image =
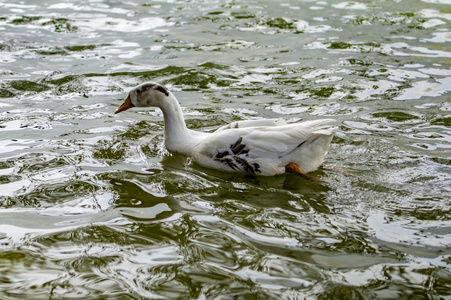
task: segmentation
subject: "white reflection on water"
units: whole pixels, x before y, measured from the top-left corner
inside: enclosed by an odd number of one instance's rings
[[[423,81],[419,81],[412,84],[412,87],[403,90],[401,94],[393,99],[395,100],[399,100],[418,99],[422,97],[436,97],[445,94],[451,90],[451,76],[446,78],[440,78],[435,80],[436,82]]]
[[[0,154],[3,154],[10,153],[9,155],[18,151],[19,150],[23,151],[27,149],[32,149],[44,145],[50,141],[40,140],[18,139],[14,139],[12,140],[3,140],[0,144]]]
[[[210,215],[197,215],[193,216],[197,222],[202,223],[214,223],[218,226],[222,227],[227,225],[227,235],[232,238],[238,241],[246,240],[251,243],[261,243],[265,245],[272,245],[278,247],[287,247],[294,248],[302,246],[301,242],[294,238],[286,237],[281,237],[266,235],[251,231],[242,226],[229,222],[216,216]]]
[[[301,278],[279,276],[271,275],[266,272],[254,270],[248,267],[244,267],[235,274],[246,280],[250,280],[255,283],[263,286],[270,289],[283,289],[292,288],[307,287],[313,285],[313,282],[308,281]]]
[[[366,4],[358,2],[340,2],[342,3],[331,5],[334,7],[340,9],[347,9],[360,10],[364,10],[368,9],[369,6]]]
[[[432,33],[433,37],[431,38],[427,38],[420,40],[424,42],[443,43],[450,42],[451,40],[451,32],[449,31],[445,31],[441,32],[436,32]]]
[[[0,196],[4,196],[11,197],[15,195],[18,191],[23,190],[30,186],[31,184],[31,180],[27,179],[23,179],[19,180],[7,183],[3,183],[1,186],[0,192]]]
[[[0,216],[3,222],[0,225],[0,233],[9,240],[14,243],[20,245],[30,239],[60,232],[71,231],[87,225],[123,225],[130,224],[129,220],[125,218],[116,210],[101,210],[79,205],[73,206],[51,207],[38,210],[22,209],[0,209]]]
[[[128,14],[132,13],[132,11],[127,9],[116,7],[112,7],[109,5],[101,3],[97,3],[93,2],[88,5],[82,6],[84,5],[77,5],[74,3],[63,3],[53,4],[48,7],[48,9],[53,10],[53,9],[57,10],[61,9],[65,10],[67,9],[75,11],[86,11],[93,12],[91,11],[102,12],[112,14]]]
[[[427,28],[429,28],[446,24],[447,23],[439,19],[431,19],[426,22],[422,23],[422,27]]]
[[[276,113],[285,115],[294,114],[299,114],[307,111],[311,109],[309,106],[304,106],[300,104],[292,105],[288,106],[288,105],[275,104],[267,107],[265,108],[271,110]]]
[[[447,51],[439,50],[432,49],[427,47],[413,46],[403,42],[399,42],[395,43],[387,44],[381,46],[381,52],[388,55],[399,56],[411,56],[416,57],[420,56],[427,57],[440,57],[449,58],[451,57],[451,53]],[[395,50],[396,49],[402,49],[409,50],[409,52],[405,51]]]
[[[449,227],[451,229],[451,222],[443,221],[428,221],[426,226],[413,223],[407,220],[401,221],[386,221],[385,214],[381,211],[372,211],[366,221],[369,227],[369,229],[378,239],[392,243],[414,245],[420,245],[423,247],[431,246],[436,247],[445,247],[451,245],[451,233],[433,234],[429,233],[429,229]]]

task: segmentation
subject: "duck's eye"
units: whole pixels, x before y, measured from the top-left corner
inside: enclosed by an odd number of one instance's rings
[[[141,92],[141,90],[139,88],[136,92],[138,93],[136,94],[140,94]]]

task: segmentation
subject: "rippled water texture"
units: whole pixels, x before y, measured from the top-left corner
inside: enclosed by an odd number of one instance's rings
[[[445,0],[352,1],[243,1],[128,1],[5,0],[0,2],[0,299],[104,299],[166,298],[187,299],[451,299],[451,114],[451,1]],[[282,117],[290,122],[325,117],[337,118],[341,126],[331,146],[324,169],[314,172],[326,181],[323,185],[290,175],[267,178],[224,173],[200,167],[186,157],[168,153],[163,144],[161,111],[154,109],[134,109],[118,115],[112,114],[132,87],[147,80],[162,82],[174,92],[184,108],[189,128],[209,131],[234,120]]]

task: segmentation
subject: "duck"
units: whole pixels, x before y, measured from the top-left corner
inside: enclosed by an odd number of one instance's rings
[[[321,165],[335,133],[337,132],[336,119],[319,119],[293,123],[288,123],[282,119],[263,119],[236,121],[223,126],[212,132],[194,130],[187,128],[180,104],[172,92],[164,86],[155,82],[145,82],[130,90],[124,101],[116,110],[115,114],[122,112],[134,107],[156,107],[162,110],[164,122],[164,144],[169,151],[182,154],[190,157],[196,162],[204,167],[233,172],[241,172],[255,175],[272,176],[287,173],[292,173],[313,181],[323,181],[317,177],[307,174],[318,169]]]

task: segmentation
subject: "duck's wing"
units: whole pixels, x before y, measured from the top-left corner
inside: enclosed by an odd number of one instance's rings
[[[215,133],[231,129],[236,129],[252,127],[261,127],[274,126],[278,126],[287,125],[287,123],[282,119],[260,119],[256,120],[250,120],[236,121],[229,124],[221,127],[216,130]]]
[[[284,156],[312,140],[312,137],[320,135],[332,135],[336,132],[337,128],[332,126],[336,121],[333,119],[322,119],[320,120],[316,120],[273,127],[261,128],[261,130],[251,131],[246,138],[249,149],[254,149],[253,155],[263,155],[267,156],[276,155],[278,158]]]
[[[244,155],[255,158],[277,158],[286,155],[297,148],[301,146],[311,137],[315,135],[333,135],[337,129],[331,125],[337,121],[330,119],[316,120],[279,126],[251,127],[237,128],[233,130],[223,130],[212,134],[199,145],[198,151],[213,158],[222,158],[226,156],[231,156]]]

